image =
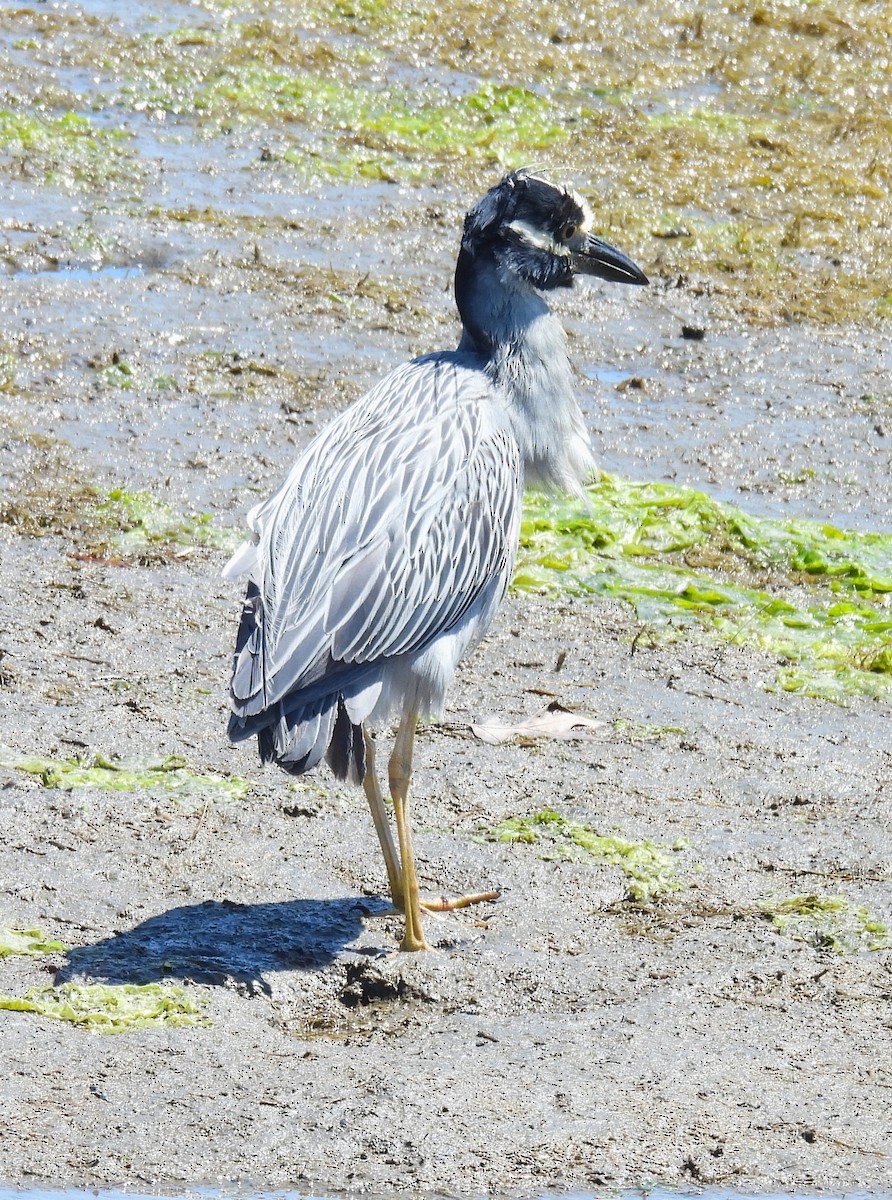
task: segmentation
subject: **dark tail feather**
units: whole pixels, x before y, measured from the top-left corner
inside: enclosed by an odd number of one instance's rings
[[[332,737],[336,712],[336,697],[328,697],[312,705],[289,711],[281,701],[265,714],[269,721],[264,727],[252,729],[257,734],[259,754],[262,762],[273,762],[290,774],[301,775],[313,769],[326,753]]]
[[[338,697],[337,714],[326,756],[329,764],[336,778],[359,784],[363,781],[366,769],[365,744],[362,727],[351,722],[342,699]]]
[[[349,719],[342,699],[337,694],[321,698],[310,704],[289,710],[287,700],[246,720],[233,713],[230,718],[229,736],[232,741],[239,741],[253,735],[257,735],[260,760],[265,763],[273,762],[290,774],[300,775],[310,771],[326,756],[336,778],[359,784],[364,779],[366,767],[364,738],[361,725],[354,725]]]

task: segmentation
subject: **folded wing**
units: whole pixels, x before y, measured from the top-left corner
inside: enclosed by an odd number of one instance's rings
[[[231,689],[233,716],[229,733],[236,738],[271,729],[276,745],[267,757],[300,761],[302,771],[314,763],[294,752],[321,744],[334,726],[337,701],[345,702],[351,715],[370,706],[389,661],[418,652],[457,627],[483,595],[503,592],[513,567],[520,507],[519,452],[484,375],[445,353],[418,359],[398,369],[325,430],[307,447],[280,491],[248,516],[254,535],[232,558],[227,574],[249,573],[249,588],[237,642]]]

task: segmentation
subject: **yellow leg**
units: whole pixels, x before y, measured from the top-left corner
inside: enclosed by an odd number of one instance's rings
[[[371,735],[363,728],[366,759],[366,769],[363,781],[363,785],[385,862],[391,895],[395,907],[402,910],[404,898],[403,874],[396,848],[394,844],[386,809],[375,767],[375,742]]]
[[[431,948],[425,938],[422,924],[418,882],[414,860],[408,806],[408,796],[417,714],[410,712],[404,716],[399,727],[389,765],[389,782],[394,806],[400,854],[402,864],[403,908],[405,919],[405,933],[400,948],[404,951],[417,951]]]

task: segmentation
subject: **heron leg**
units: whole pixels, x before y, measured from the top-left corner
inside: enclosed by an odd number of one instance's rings
[[[393,840],[389,820],[375,767],[375,740],[363,726],[366,761],[366,768],[363,780],[363,786],[383,855],[392,899],[395,907],[402,910],[404,894],[403,875],[397,850]]]
[[[402,869],[403,902],[402,906],[405,918],[405,933],[400,948],[404,951],[417,951],[431,948],[424,935],[409,816],[408,795],[417,716],[416,712],[409,712],[403,717],[398,730],[389,764],[389,781],[394,807]]]

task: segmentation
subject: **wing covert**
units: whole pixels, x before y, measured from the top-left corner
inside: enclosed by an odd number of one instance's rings
[[[419,650],[456,624],[494,580],[507,587],[516,549],[521,487],[519,452],[483,372],[469,368],[449,353],[417,359],[394,372],[310,442],[278,493],[250,514],[254,546],[236,553],[232,566],[248,565],[255,592],[243,619],[253,623],[237,651],[231,692],[236,710],[246,716],[260,712],[287,694],[366,672],[374,662]]]

